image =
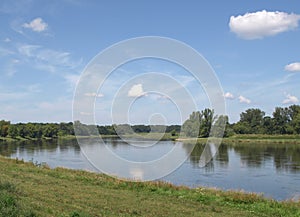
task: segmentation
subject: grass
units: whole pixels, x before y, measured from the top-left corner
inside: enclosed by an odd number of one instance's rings
[[[174,186],[170,184],[161,182],[131,182],[118,180],[102,174],[97,174],[84,171],[59,168],[53,169],[46,167],[37,167],[32,164],[17,160],[7,159],[0,156],[0,216],[10,217],[19,216],[59,216],[63,217],[76,216],[82,216],[86,217],[93,216],[205,216],[246,216],[250,217],[259,216],[263,217],[268,216],[287,216],[300,217],[300,202],[294,202],[290,201],[280,202],[264,198],[255,194],[246,194],[241,192],[223,191],[212,189],[202,188],[192,189],[182,186]]]
[[[222,142],[226,144],[250,144],[254,143],[257,144],[266,144],[270,143],[275,144],[300,144],[300,135],[276,135],[256,134],[235,134],[234,136],[228,137],[222,139]],[[182,141],[186,143],[194,143],[196,139],[198,143],[202,144],[207,142],[207,138],[179,138],[178,141]]]

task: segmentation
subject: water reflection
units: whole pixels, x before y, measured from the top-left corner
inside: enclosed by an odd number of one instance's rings
[[[211,162],[206,165],[206,171],[213,171],[214,166],[223,167],[227,168],[229,160],[229,151],[233,151],[235,155],[239,156],[241,165],[248,167],[254,168],[258,168],[262,167],[267,163],[272,162],[278,172],[283,171],[287,171],[297,173],[300,171],[300,145],[294,144],[260,144],[223,144],[220,146],[217,154]],[[204,150],[205,144],[197,144],[194,148],[189,159],[193,167],[198,167],[201,154]],[[182,147],[186,147],[191,144],[186,144]]]
[[[233,150],[241,156],[241,161],[249,167],[260,167],[267,162],[271,161],[274,163],[275,167],[278,172],[285,171],[296,173],[300,172],[300,146],[295,144],[249,144],[245,145],[235,145]]]
[[[80,154],[80,148],[76,141],[72,140],[66,140],[51,139],[47,140],[33,140],[19,141],[7,142],[1,141],[0,144],[0,155],[4,156],[9,157],[18,153],[25,153],[28,155],[39,153],[43,152],[44,154],[46,152],[51,154],[52,153],[56,153],[65,152],[70,150],[74,152],[75,153]]]
[[[240,158],[240,163],[246,167],[257,168],[263,167],[267,163],[272,162],[277,171],[287,171],[297,173],[300,171],[300,144],[273,144],[269,143],[265,144],[261,143],[257,144],[253,143],[241,144],[233,143],[235,144],[223,144],[220,146],[217,154],[211,162],[206,165],[205,169],[212,172],[215,166],[227,168],[228,167],[229,157],[229,152],[232,151]],[[9,157],[18,153],[25,153],[29,155],[31,154],[43,152],[54,153],[61,153],[71,151],[75,154],[80,154],[80,148],[76,140],[71,139],[69,140],[62,140],[55,139],[51,140],[22,141],[6,142],[0,141],[0,154],[4,156]],[[205,144],[197,144],[192,151],[189,160],[194,168],[198,167],[201,154],[204,150]],[[105,143],[110,144],[113,149],[117,149],[121,145],[123,150],[126,146],[130,147],[127,143],[121,140],[111,139],[106,139]],[[190,144],[183,144],[182,147],[187,153],[190,152]],[[85,140],[89,143],[91,140]],[[170,141],[171,143],[175,143]]]

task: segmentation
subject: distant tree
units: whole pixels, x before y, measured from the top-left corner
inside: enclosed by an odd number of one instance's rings
[[[23,138],[27,137],[28,135],[28,131],[26,125],[27,124],[19,123],[17,124],[16,124],[18,131],[18,135]]]
[[[44,125],[42,130],[43,134],[44,137],[48,137],[52,138],[53,137],[57,137],[58,135],[58,125],[56,124],[48,123]]]
[[[207,108],[202,111],[201,112],[200,130],[199,135],[201,137],[208,137],[210,133],[211,127],[213,123],[217,117],[214,116],[214,110],[212,110]]]
[[[16,138],[19,134],[18,133],[18,129],[16,125],[12,124],[9,126],[8,133],[8,135],[12,138]]]
[[[179,134],[181,130],[181,126],[179,125],[170,125],[166,127],[166,132],[169,133],[173,132],[174,131],[177,133],[175,134]]]
[[[89,130],[87,126],[88,125],[83,124],[79,121],[75,121],[74,124],[74,128],[76,135],[87,136],[91,134],[89,134]]]
[[[107,135],[117,135],[115,128],[116,130],[116,125],[114,124],[110,126],[107,126],[107,129],[109,134]]]
[[[66,123],[63,122],[59,124],[59,130],[58,134],[61,136],[70,135],[74,135],[74,129],[73,124],[72,122]]]
[[[294,116],[292,122],[291,120],[291,125],[294,131],[294,134],[300,134],[300,113]]]
[[[290,117],[290,112],[288,108],[286,108],[276,107],[274,112],[273,113],[273,118],[274,130],[274,134],[285,134],[289,133],[290,130],[288,125],[291,120]]]
[[[170,133],[172,137],[173,135],[173,137],[178,135],[178,134],[175,129],[173,129]]]
[[[189,117],[189,119],[188,119],[184,122],[182,127],[182,131],[186,136],[191,137],[198,137],[200,132],[199,130],[200,128],[200,122],[202,118],[201,114],[198,110],[197,112],[193,112]]]
[[[216,120],[213,126],[214,126],[213,129],[212,136],[217,137],[226,137],[231,136],[235,133],[234,132],[230,124],[229,123],[229,119],[227,115],[221,115],[215,118]]]
[[[186,136],[191,137],[208,137],[210,133],[212,124],[216,121],[218,117],[214,115],[214,110],[212,110],[207,108],[199,112],[200,111],[194,112],[190,115],[188,120],[185,121],[182,127],[182,131]]]
[[[6,137],[8,134],[8,130],[10,125],[10,121],[1,120],[0,123],[0,136],[2,137]]]
[[[298,105],[292,105],[287,109],[290,111],[288,111],[290,119],[290,123],[289,121],[290,126],[293,131],[294,134],[300,134],[300,106]]]
[[[28,123],[24,126],[26,127],[27,135],[25,136],[32,138],[41,138],[43,134],[41,124],[35,123]]]
[[[121,124],[117,125],[114,125],[115,133],[116,131],[118,135],[120,135],[131,134],[133,131],[130,125],[128,124]]]
[[[252,130],[250,126],[247,122],[243,122],[239,121],[233,125],[233,129],[236,134],[251,134],[252,132]]]
[[[240,120],[235,124],[233,128],[236,133],[245,134],[263,133],[263,119],[265,115],[265,112],[258,109],[250,108],[252,109],[248,109],[240,114]]]
[[[151,129],[149,125],[136,125],[132,126],[132,128],[135,133],[148,133],[152,130]]]
[[[273,134],[274,132],[274,123],[271,117],[269,116],[267,116],[263,118],[263,133],[266,134]]]

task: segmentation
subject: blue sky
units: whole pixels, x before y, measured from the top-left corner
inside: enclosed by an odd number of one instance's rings
[[[292,104],[299,104],[300,94],[299,86],[300,76],[300,26],[300,5],[298,1],[247,1],[187,1],[85,1],[77,0],[43,1],[19,0],[14,1],[2,0],[0,6],[0,118],[17,122],[59,122],[72,120],[72,103],[75,87],[81,73],[92,58],[104,49],[120,41],[134,37],[147,36],[156,36],[169,37],[183,42],[194,48],[208,60],[218,77],[225,94],[227,110],[231,122],[238,121],[240,113],[248,108],[260,108],[270,116],[276,106],[288,106]],[[110,124],[111,101],[117,90],[128,77],[138,75],[141,71],[166,73],[180,82],[186,82],[185,86],[196,99],[200,110],[209,105],[207,99],[203,98],[204,91],[194,86],[193,82],[181,68],[161,61],[145,60],[125,65],[114,73],[108,83],[97,94],[89,93],[91,97],[97,97],[97,120],[98,124]],[[130,115],[132,123],[146,123],[157,113],[166,114],[166,123],[180,123],[175,106],[169,101],[161,103],[163,97],[137,94],[146,90],[142,83],[133,83],[125,91],[128,97],[138,96]],[[131,88],[138,93],[130,95]]]

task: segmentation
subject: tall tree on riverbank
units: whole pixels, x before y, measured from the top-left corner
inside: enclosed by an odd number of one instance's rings
[[[263,133],[263,124],[265,113],[259,109],[255,109],[251,108],[253,109],[248,109],[240,114],[240,120],[234,125],[234,129],[237,133],[244,134],[251,134],[256,133],[258,134]]]
[[[8,130],[10,125],[10,121],[1,120],[0,123],[0,136],[2,137],[6,137],[8,134]]]

